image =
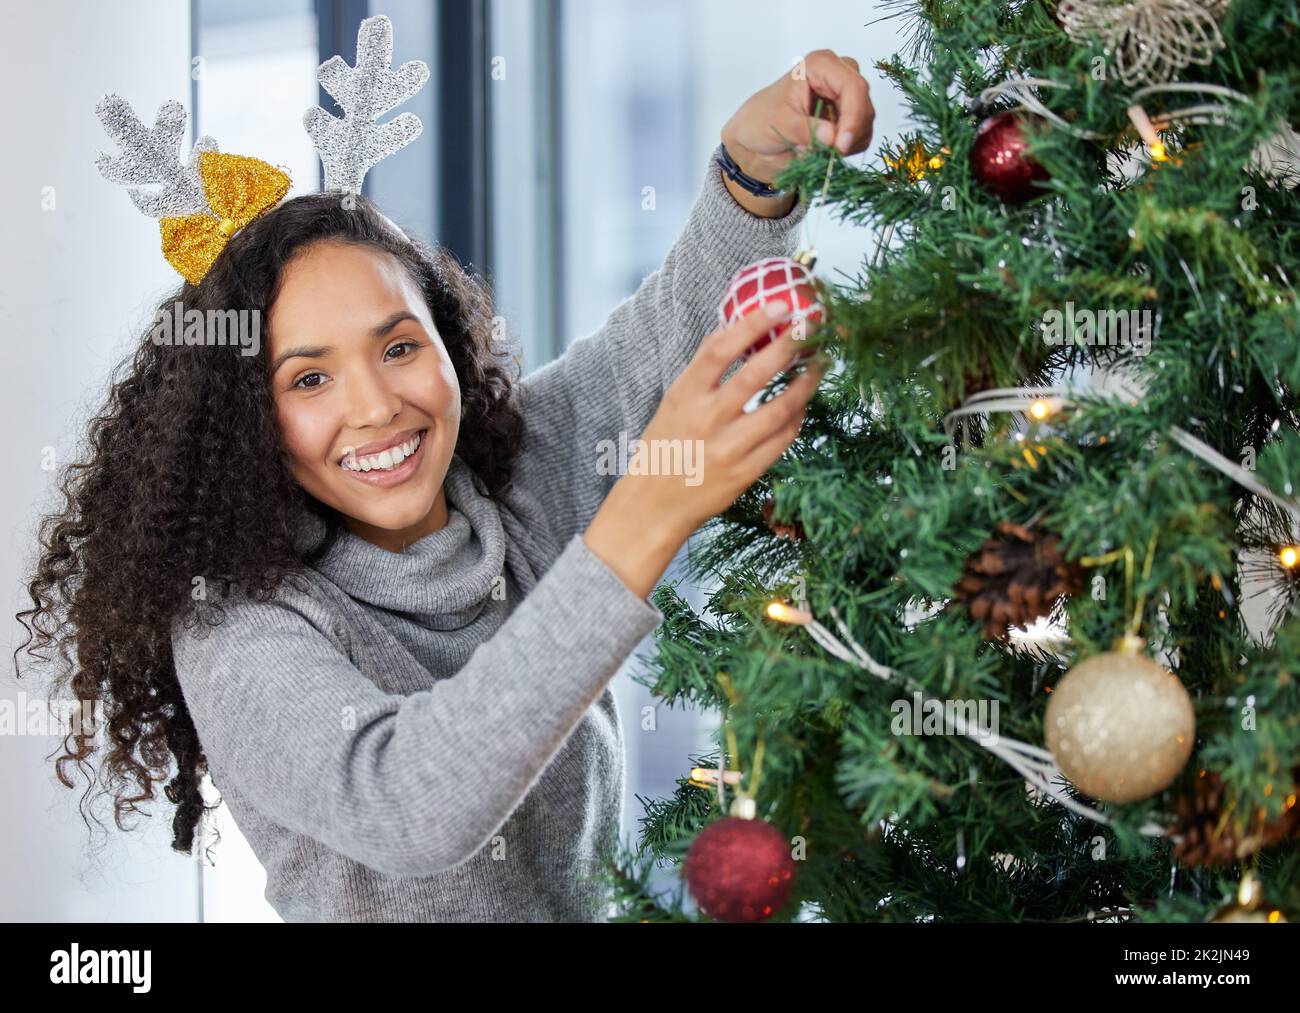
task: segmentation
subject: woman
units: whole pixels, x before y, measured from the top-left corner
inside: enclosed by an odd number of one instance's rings
[[[662,616],[645,598],[687,536],[751,485],[791,443],[825,362],[810,367],[779,396],[750,414],[742,406],[794,357],[793,336],[769,344],[723,385],[721,374],[774,324],[761,313],[705,336],[727,280],[748,261],[791,253],[807,204],[751,195],[724,177],[711,156],[703,190],[667,259],[594,335],[574,343],[563,357],[514,384],[493,341],[491,295],[446,253],[395,233],[371,202],[318,193],[289,200],[234,234],[202,281],[164,299],[194,309],[256,308],[267,325],[262,349],[141,343],[90,429],[89,458],[68,470],[63,512],[47,519],[25,622],[31,656],[55,645],[67,667],[53,688],[106,704],[102,785],[114,794],[117,825],[162,782],[175,809],[173,849],[190,854],[205,803],[199,783],[208,772],[267,872],[267,898],[285,920],[591,920],[603,917],[595,867],[616,838],[623,790],[622,738],[608,679]],[[824,50],[808,55],[805,75],[788,75],[749,99],[721,131],[725,148],[748,175],[770,181],[793,156],[782,137],[806,146],[814,92],[835,102],[844,136],[817,135],[849,154],[869,145],[872,109],[856,63]],[[680,475],[600,474],[598,445],[625,438],[681,440],[704,448],[702,482],[687,484]],[[58,767],[92,758],[93,733],[69,734]]]

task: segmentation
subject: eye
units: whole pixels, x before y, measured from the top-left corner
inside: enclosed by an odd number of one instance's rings
[[[314,389],[320,386],[320,383],[306,383],[305,381],[312,379],[314,377],[324,379],[324,374],[317,372],[313,372],[304,375],[295,380],[291,386],[291,389]]]
[[[395,356],[389,354],[396,350],[408,348],[414,350],[419,347],[419,343],[411,340],[408,340],[397,343],[385,351],[385,360],[390,360],[396,358],[406,357],[410,355],[412,351],[406,351],[399,355]]]

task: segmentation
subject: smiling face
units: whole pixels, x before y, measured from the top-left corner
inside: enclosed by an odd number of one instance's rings
[[[339,242],[320,242],[304,249],[284,267],[280,290],[267,315],[267,352],[276,413],[297,482],[313,497],[343,513],[350,531],[393,552],[446,525],[448,519],[443,483],[457,440],[461,407],[459,382],[419,287],[396,257],[372,247]]]

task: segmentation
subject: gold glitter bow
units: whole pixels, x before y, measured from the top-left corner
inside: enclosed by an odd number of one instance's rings
[[[251,157],[208,151],[199,156],[199,173],[207,203],[213,214],[193,214],[159,219],[164,257],[193,285],[199,284],[233,233],[279,203],[289,189],[291,181],[287,174],[266,162]]]
[[[889,152],[882,153],[882,158],[895,177],[913,184],[926,178],[927,171],[937,170],[943,166],[944,160],[942,155],[952,154],[947,147],[943,147],[940,154],[929,155],[923,144],[919,139],[913,142],[909,148],[900,151],[892,159]]]

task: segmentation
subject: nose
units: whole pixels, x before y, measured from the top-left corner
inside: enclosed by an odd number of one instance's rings
[[[347,424],[351,429],[380,428],[388,424],[401,410],[402,402],[397,393],[389,387],[382,371],[373,367],[361,366],[347,380]]]

